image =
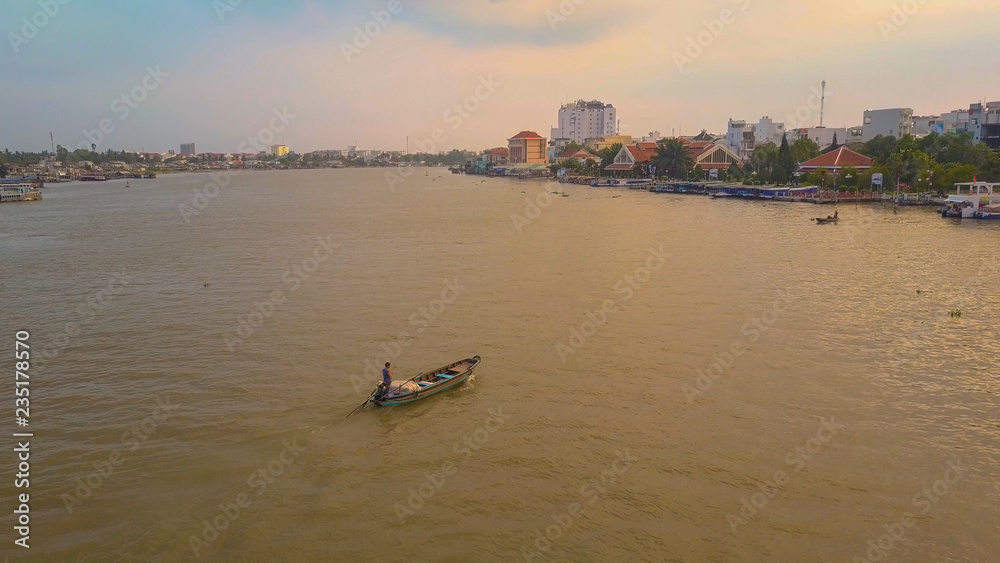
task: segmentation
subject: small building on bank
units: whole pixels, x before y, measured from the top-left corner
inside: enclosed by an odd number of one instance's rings
[[[845,167],[851,167],[863,172],[869,170],[873,167],[873,160],[846,147],[842,146],[837,149],[802,163],[799,167],[798,173],[806,173],[821,169],[826,170],[833,174],[839,174]]]
[[[548,164],[547,147],[547,139],[532,131],[523,131],[508,140],[508,162],[510,165],[523,164]]]

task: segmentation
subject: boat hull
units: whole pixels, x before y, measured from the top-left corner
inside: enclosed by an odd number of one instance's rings
[[[461,385],[470,379],[481,361],[479,355],[474,357],[459,361],[444,367],[421,374],[406,381],[418,382],[437,377],[437,374],[447,373],[457,365],[464,366],[461,372],[453,375],[450,379],[424,387],[415,392],[392,397],[386,397],[371,401],[378,406],[397,406],[412,403],[454,388]]]

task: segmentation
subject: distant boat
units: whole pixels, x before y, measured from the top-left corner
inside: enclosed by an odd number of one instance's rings
[[[443,391],[456,387],[469,379],[481,360],[480,355],[458,361],[440,368],[428,371],[405,381],[394,383],[389,390],[380,384],[369,400],[379,406],[393,406],[411,403]]]
[[[127,188],[130,188],[130,184],[127,180],[126,185],[125,187]]]

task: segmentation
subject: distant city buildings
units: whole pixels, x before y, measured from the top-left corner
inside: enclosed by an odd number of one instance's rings
[[[866,143],[880,135],[898,138],[913,134],[913,110],[909,108],[892,108],[877,110],[865,110],[863,117],[863,131],[862,142]]]
[[[729,119],[726,137],[726,143],[729,149],[744,160],[749,159],[757,145],[769,143],[780,145],[785,132],[785,124],[774,122],[770,117],[766,116],[760,119],[756,125],[742,120]]]
[[[193,141],[189,143],[182,143],[180,146],[180,154],[193,155],[197,155],[196,145]]]
[[[279,157],[286,156],[289,154],[289,149],[288,145],[277,144],[275,145],[271,145],[270,150],[270,155]]]
[[[787,131],[787,137],[790,144],[800,139],[809,139],[813,141],[821,148],[827,147],[833,144],[835,139],[839,145],[861,142],[863,131],[863,127],[839,128],[815,127],[792,129]]]
[[[969,119],[967,127],[968,132],[972,134],[974,141],[983,143],[992,150],[1000,150],[1000,101],[984,103],[975,103],[970,106],[969,113]]]
[[[559,109],[557,119],[558,126],[551,128],[551,140],[548,152],[549,159],[554,159],[571,142],[583,145],[587,139],[598,138],[617,134],[617,112],[614,106],[597,100],[586,101],[579,100],[573,103],[563,104]]]
[[[533,131],[523,131],[508,140],[508,148],[509,152],[508,163],[512,165],[519,164],[548,164],[546,139]]]
[[[599,137],[586,139],[585,143],[583,143],[586,148],[594,152],[600,151],[616,144],[629,145],[633,144],[635,141],[631,135],[610,135]]]

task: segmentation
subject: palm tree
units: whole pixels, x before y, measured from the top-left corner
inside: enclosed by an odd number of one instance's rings
[[[666,172],[669,177],[673,178],[677,178],[686,173],[694,166],[694,160],[685,144],[678,139],[661,139],[657,144],[657,153],[652,162],[658,171]]]
[[[613,163],[615,158],[623,147],[623,143],[614,143],[614,144],[599,151],[597,155],[601,157],[601,170],[604,170],[608,166]]]

